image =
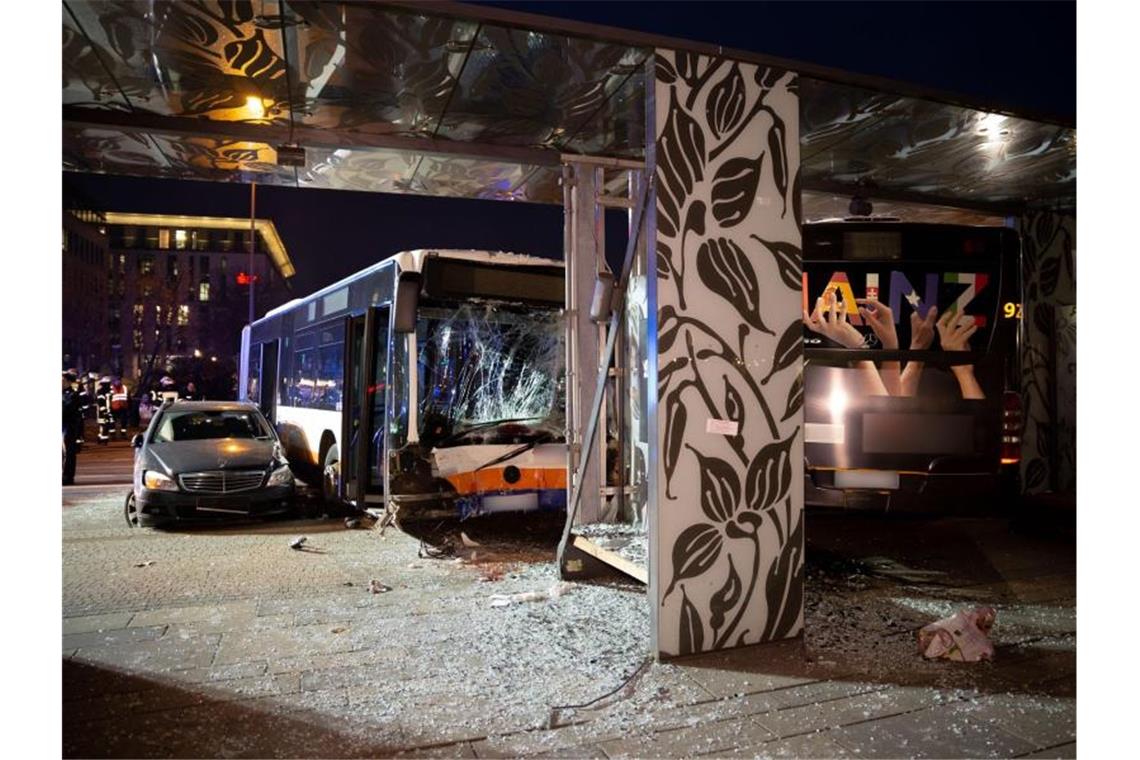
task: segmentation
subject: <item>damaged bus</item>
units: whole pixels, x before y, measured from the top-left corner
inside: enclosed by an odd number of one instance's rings
[[[243,331],[239,396],[257,404],[276,427],[291,465],[308,483],[320,482],[325,500],[364,507],[387,507],[404,520],[433,517],[466,517],[494,512],[566,509],[566,470],[563,325],[564,269],[561,262],[513,254],[481,251],[419,250],[401,253],[310,295],[274,309]]]
[[[950,509],[991,506],[1017,496],[1020,453],[1019,341],[1021,313],[1020,242],[1015,230],[999,227],[906,223],[895,220],[862,219],[808,224],[803,227],[803,314],[804,326],[805,502],[816,505],[881,509]]]

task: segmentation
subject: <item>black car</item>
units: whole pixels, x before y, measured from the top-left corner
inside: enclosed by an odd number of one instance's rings
[[[136,448],[132,492],[126,503],[127,520],[133,525],[149,526],[172,522],[288,513],[293,507],[294,479],[274,429],[255,405],[241,402],[207,401],[177,401],[162,406],[152,419],[145,433],[135,436],[133,444]]]

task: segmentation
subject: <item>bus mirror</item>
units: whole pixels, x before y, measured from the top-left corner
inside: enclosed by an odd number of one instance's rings
[[[394,309],[394,328],[397,333],[410,333],[415,330],[417,310],[422,278],[418,272],[402,272],[399,276],[396,291]]]

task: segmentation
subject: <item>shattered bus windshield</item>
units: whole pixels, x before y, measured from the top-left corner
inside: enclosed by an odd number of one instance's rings
[[[420,307],[417,333],[419,377],[419,415],[422,440],[442,446],[524,440],[561,439],[564,433],[563,386],[564,354],[560,316],[558,310],[508,307],[501,304],[470,303],[451,308]]]

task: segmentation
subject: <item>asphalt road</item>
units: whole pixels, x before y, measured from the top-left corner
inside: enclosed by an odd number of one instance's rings
[[[80,450],[77,461],[75,485],[63,487],[65,495],[83,491],[90,492],[92,486],[130,485],[132,476],[133,458],[133,449],[128,441],[119,440],[100,445],[90,440]]]

